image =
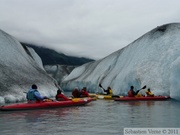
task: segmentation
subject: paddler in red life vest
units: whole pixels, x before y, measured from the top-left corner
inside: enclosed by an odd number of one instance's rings
[[[59,88],[57,91],[57,93],[55,97],[57,101],[64,101],[71,100],[65,96]]]
[[[128,92],[128,97],[134,97],[136,95],[134,90],[134,86],[131,86],[129,91]]]
[[[38,90],[36,89],[38,89],[36,85],[34,83],[31,88],[31,90],[30,88],[26,96],[26,97],[29,103],[30,102],[41,102],[45,99],[49,99],[45,96],[41,96]]]
[[[81,92],[80,92],[78,87],[75,87],[73,91],[72,90],[72,94],[73,98],[80,98]]]
[[[83,88],[81,91],[81,97],[90,97],[90,96],[87,91],[87,89],[88,88],[84,87]]]

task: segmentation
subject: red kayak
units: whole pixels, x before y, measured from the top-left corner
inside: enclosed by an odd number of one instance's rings
[[[151,100],[152,101],[156,100],[161,101],[162,100],[166,100],[170,99],[170,96],[161,96],[147,97],[121,97],[120,95],[120,98],[116,98],[113,100],[118,101],[147,101]]]
[[[39,109],[54,108],[63,107],[78,106],[84,105],[92,101],[94,99],[90,98],[74,98],[74,99],[66,101],[50,101],[46,102],[34,103],[24,103],[14,104],[2,106],[0,108],[1,111],[11,111],[24,110]]]

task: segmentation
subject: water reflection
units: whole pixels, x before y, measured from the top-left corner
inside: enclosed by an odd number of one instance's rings
[[[86,106],[65,108],[60,108],[52,109],[34,110],[10,112],[0,112],[0,134],[8,135],[9,134],[16,134],[23,133],[26,135],[32,135],[32,133],[45,134],[76,134],[80,135],[101,134],[107,135],[110,134],[115,134],[115,135],[123,133],[123,128],[132,127],[179,127],[180,123],[179,112],[180,114],[179,102],[169,101],[145,101],[119,102],[111,100],[112,101],[97,100]]]
[[[125,125],[128,127],[160,127],[158,126],[165,127],[171,127],[179,125],[179,121],[177,120],[177,116],[177,115],[180,110],[178,107],[178,110],[175,106],[176,103],[172,102],[174,101],[135,101],[137,102],[131,101],[133,102],[122,102],[116,103],[120,106],[124,108],[126,108],[126,117],[128,121],[127,122]],[[176,117],[175,119],[172,117]]]
[[[80,116],[80,107],[73,107],[69,108],[58,108],[50,110],[51,109],[35,110],[20,111],[6,112],[0,112],[0,127],[4,130],[0,130],[0,134],[7,134],[11,133],[15,134],[17,131],[17,135],[19,133],[26,133],[31,132],[38,133],[47,132],[47,130],[49,130],[48,132],[53,132],[52,130],[59,127],[54,126],[57,125],[65,126],[69,125],[67,123],[74,121],[72,118],[76,118]]]

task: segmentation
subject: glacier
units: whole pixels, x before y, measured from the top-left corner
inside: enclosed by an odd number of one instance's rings
[[[0,31],[0,79],[1,77],[0,84],[0,104],[3,104],[12,102],[16,102],[25,101],[26,99],[26,94],[25,94],[31,86],[32,84],[36,84],[38,86],[40,94],[50,97],[54,96],[56,94],[57,86],[57,81],[48,75],[45,70],[42,63],[41,59],[36,53],[33,49],[23,45],[21,45],[19,41],[15,38],[5,32],[1,30]]]
[[[80,89],[85,86],[89,89],[89,92],[93,92],[97,93],[102,91],[98,86],[100,82],[104,88],[110,86],[113,90],[113,94],[118,95],[126,95],[131,85],[135,86],[135,91],[141,88],[145,85],[150,88],[155,95],[169,95],[173,98],[180,99],[180,82],[179,84],[180,76],[180,23],[170,23],[159,26],[146,33],[136,40],[125,47],[115,52],[104,58],[97,61],[88,63],[74,69],[69,75],[65,77],[61,83],[61,87],[65,90],[69,90],[72,91],[77,85]]]
[[[53,78],[56,79],[57,83],[60,84],[65,77],[69,75],[74,68],[78,66],[68,65],[62,65],[56,64],[58,65],[44,65],[44,68],[47,73]]]

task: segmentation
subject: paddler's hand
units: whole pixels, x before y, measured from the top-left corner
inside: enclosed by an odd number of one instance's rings
[[[45,96],[44,95],[44,99],[47,103],[47,101],[53,101],[53,100]]]

